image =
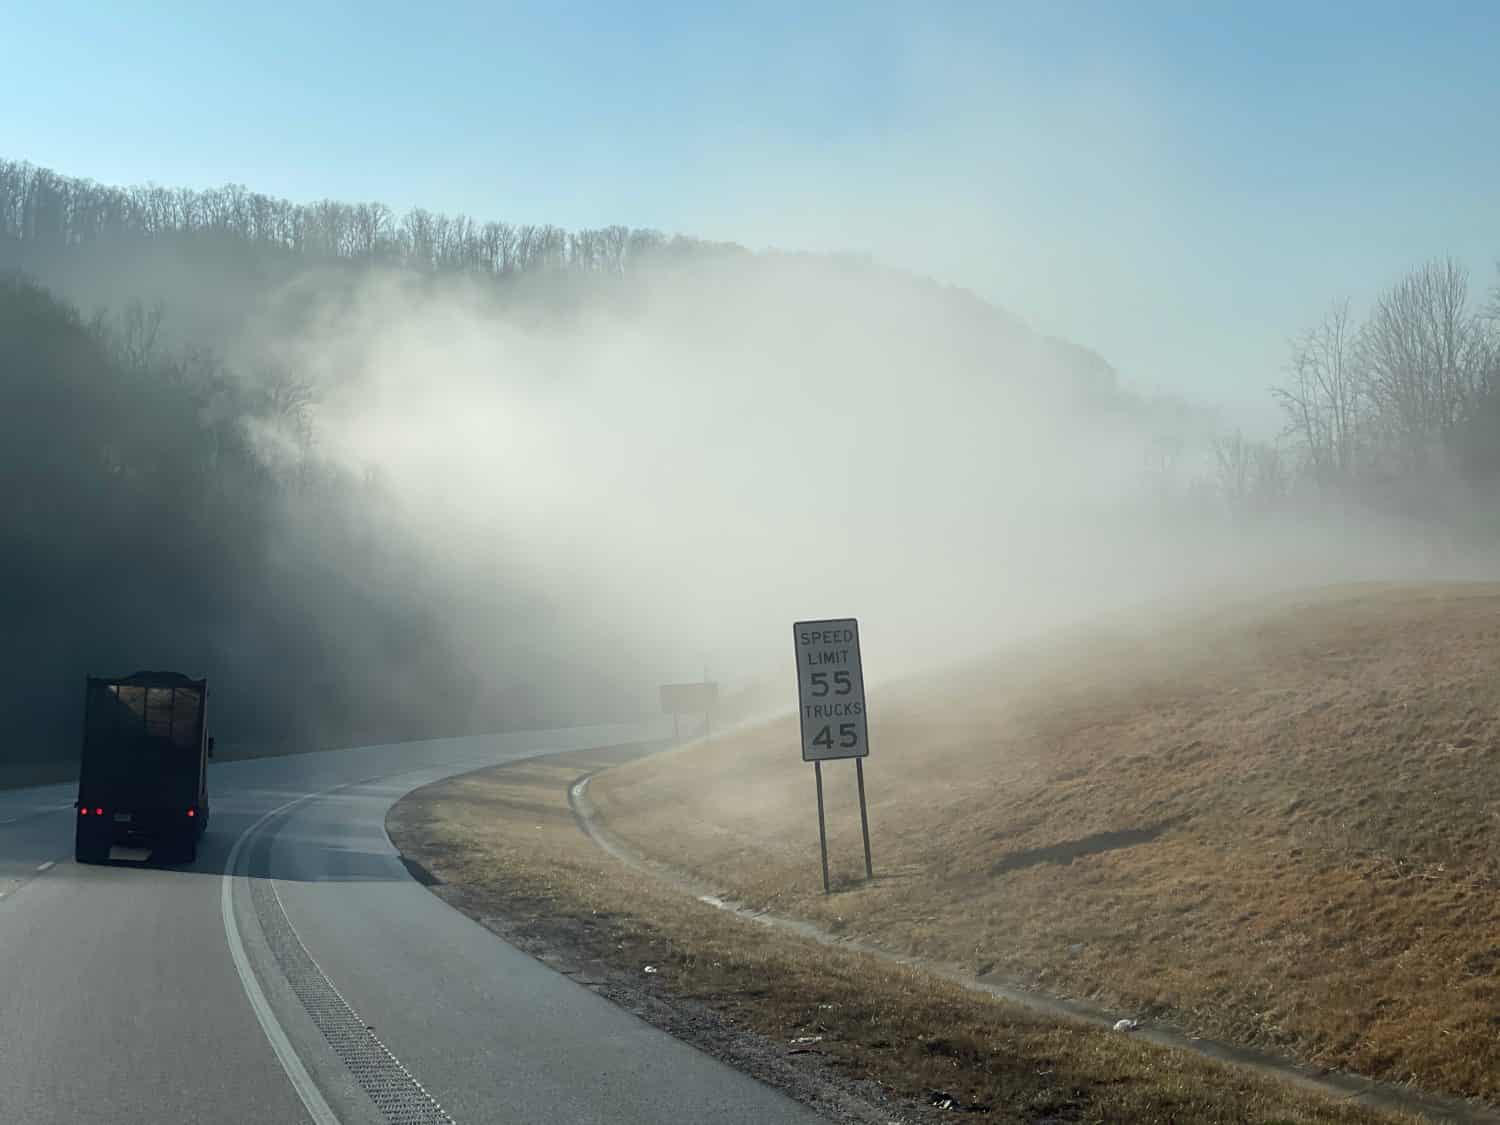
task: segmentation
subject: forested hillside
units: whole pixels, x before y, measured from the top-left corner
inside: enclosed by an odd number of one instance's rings
[[[5,757],[21,759],[71,754],[80,677],[155,664],[215,677],[218,721],[228,741],[323,745],[635,712],[649,687],[589,590],[565,586],[569,561],[537,563],[536,542],[485,543],[481,560],[457,561],[452,527],[412,524],[412,496],[399,496],[377,450],[353,464],[338,455],[336,423],[351,389],[304,347],[316,331],[357,323],[372,286],[425,310],[461,305],[478,320],[556,342],[595,318],[694,336],[688,293],[734,319],[742,312],[731,295],[720,301],[702,288],[814,291],[822,301],[747,311],[758,339],[784,336],[796,348],[832,316],[864,322],[867,310],[919,301],[928,307],[926,333],[949,345],[943,369],[988,378],[997,360],[1023,351],[1026,368],[1010,374],[1111,412],[1129,404],[1104,362],[1081,348],[1036,339],[1015,321],[974,298],[857,261],[774,254],[621,227],[576,232],[415,212],[398,218],[380,204],[293,204],[232,186],[211,191],[107,187],[14,162],[0,162],[1,448],[12,514],[1,522],[8,626],[3,654]],[[705,362],[700,378],[713,379],[715,338],[686,344]]]
[[[12,761],[71,754],[83,674],[120,674],[142,666],[179,668],[214,679],[216,724],[229,743],[320,745],[461,731],[480,726],[544,721],[554,705],[544,686],[520,696],[487,683],[454,652],[444,630],[454,609],[441,600],[410,540],[395,527],[378,486],[312,460],[278,467],[256,446],[263,427],[296,434],[297,400],[282,387],[236,378],[203,357],[168,357],[152,351],[150,319],[135,310],[89,322],[35,284],[0,281],[0,476],[6,483],[8,515],[0,522],[4,619],[3,755]],[[601,710],[631,702],[603,692]]]
[[[1038,334],[976,296],[855,258],[762,251],[618,226],[579,231],[330,201],[299,205],[233,186],[208,191],[110,187],[0,160],[0,456],[9,514],[0,521],[4,759],[71,755],[80,677],[157,665],[213,676],[223,739],[302,747],[634,713],[661,678],[773,668],[780,634],[767,626],[839,591],[850,603],[880,607],[892,667],[950,642],[949,619],[963,617],[968,648],[985,648],[1001,631],[1226,578],[1292,582],[1431,565],[1483,571],[1500,527],[1500,351],[1485,302],[1456,267],[1440,261],[1395,284],[1361,328],[1345,306],[1295,344],[1287,372],[1269,372],[1290,423],[1281,439],[1246,434],[1205,407],[1132,392],[1095,352]]]

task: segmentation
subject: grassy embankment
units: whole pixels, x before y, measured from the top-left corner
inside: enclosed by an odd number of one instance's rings
[[[1500,1102],[1500,589],[1489,585],[1343,591],[1140,629],[1086,632],[1005,655],[938,682],[904,685],[874,698],[869,788],[879,876],[864,887],[852,782],[829,769],[831,843],[844,893],[822,896],[811,826],[811,789],[790,722],[740,734],[704,748],[635,762],[601,776],[590,789],[610,829],[640,851],[704,878],[745,903],[809,919],[886,947],[1182,1025],[1198,1034],[1289,1051],[1316,1064]]]
[[[1349,591],[1174,623],[1076,633],[931,682],[886,689],[875,701],[870,785],[878,880],[863,886],[851,785],[829,785],[839,893],[821,895],[808,778],[789,725],[743,732],[710,745],[621,765],[599,776],[590,790],[611,830],[635,847],[747,902],[904,952],[1183,1025],[1194,1032],[1283,1050],[1318,1063],[1464,1095],[1500,1093],[1500,682],[1500,589],[1463,587]],[[416,794],[393,812],[393,835],[450,885],[438,889],[476,916],[506,917],[510,938],[625,974],[658,967],[640,986],[694,1004],[781,1044],[813,1034],[815,1059],[923,1104],[933,1089],[991,1109],[991,1120],[1234,1121],[1374,1119],[1370,1114],[1120,1035],[1057,1022],[853,952],[827,948],[717,912],[602,853],[576,829],[564,790],[586,765],[563,758],[460,779]]]

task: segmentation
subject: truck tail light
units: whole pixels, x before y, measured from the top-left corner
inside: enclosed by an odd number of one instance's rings
[[[97,816],[103,816],[104,810],[100,807],[96,807],[93,813]]]
[[[79,816],[87,816],[89,812],[88,807],[79,807]]]
[[[196,816],[196,810],[193,808],[188,808],[186,815],[191,818]]]

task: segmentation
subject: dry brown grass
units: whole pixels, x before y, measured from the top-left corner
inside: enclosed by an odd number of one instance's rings
[[[1094,630],[1012,652],[961,673],[875,693],[868,778],[878,880],[864,887],[850,765],[829,766],[831,845],[843,890],[828,899],[821,893],[810,769],[799,761],[791,721],[605,773],[590,790],[611,830],[633,846],[753,904],[818,922],[884,946],[1181,1024],[1201,1034],[1286,1050],[1317,1063],[1460,1095],[1500,1100],[1500,586],[1347,589],[1195,619]]]
[[[942,1120],[952,1113],[929,1108],[931,1091],[941,1091],[996,1122],[1226,1123],[1255,1122],[1371,1123],[1404,1120],[1313,1096],[1181,1051],[1161,1049],[1113,1032],[1051,1020],[872,957],[819,945],[713,909],[613,860],[580,833],[566,802],[566,787],[591,761],[564,757],[504,767],[432,786],[409,796],[393,809],[388,825],[398,846],[448,883],[436,892],[549,961],[582,966],[590,978],[622,973],[659,998],[708,1010],[718,1025],[748,1029],[787,1057],[793,1038],[822,1036],[805,1054],[783,1062],[873,1081],[903,1102],[875,1120]],[[694,1023],[684,1015],[674,1024],[680,1032]],[[647,963],[660,972],[643,976]]]

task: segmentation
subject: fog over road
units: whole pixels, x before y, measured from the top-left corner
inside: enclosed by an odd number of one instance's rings
[[[454,739],[211,765],[212,823],[191,867],[81,866],[72,861],[74,785],[0,792],[0,1121],[11,1122],[410,1122],[812,1122],[818,1118],[794,1102],[668,1036],[503,942],[429,893],[409,876],[384,831],[385,812],[403,793],[441,777],[502,761],[630,741],[643,733],[635,727],[592,727]]]

